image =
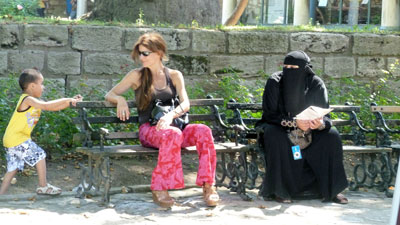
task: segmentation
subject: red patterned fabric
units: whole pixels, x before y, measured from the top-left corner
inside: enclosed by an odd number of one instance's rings
[[[148,122],[140,126],[139,131],[139,138],[143,146],[157,148],[159,149],[158,162],[152,174],[151,190],[159,190],[180,189],[184,188],[184,183],[181,158],[181,147],[196,146],[199,158],[199,165],[196,183],[197,185],[202,186],[206,182],[210,184],[214,184],[216,165],[216,154],[211,130],[208,126],[201,124],[188,124],[183,131],[175,127],[171,126],[167,129],[157,131],[155,126],[150,126]]]

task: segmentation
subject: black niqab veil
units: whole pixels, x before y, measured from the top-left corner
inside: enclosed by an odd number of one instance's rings
[[[283,73],[281,83],[281,87],[285,110],[289,118],[294,117],[308,106],[306,104],[306,95],[308,90],[307,85],[307,76],[313,73],[310,67],[310,59],[307,54],[302,51],[292,51],[285,56],[284,63],[286,65],[296,65],[300,67],[296,69],[294,68],[283,68]]]

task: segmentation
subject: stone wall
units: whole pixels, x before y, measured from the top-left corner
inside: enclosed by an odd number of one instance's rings
[[[78,80],[84,79],[87,84],[94,85],[107,90],[119,79],[130,70],[137,67],[130,58],[130,51],[134,43],[141,34],[155,30],[161,33],[167,41],[169,49],[169,60],[165,65],[182,70],[187,83],[208,79],[219,79],[212,74],[220,74],[224,68],[232,67],[248,80],[259,77],[259,71],[264,71],[269,74],[280,69],[284,55],[291,50],[304,50],[311,56],[314,69],[324,76],[336,78],[349,77],[365,81],[376,79],[384,75],[382,70],[388,69],[393,62],[400,57],[400,35],[385,35],[358,33],[283,32],[259,31],[226,31],[191,29],[150,28],[127,28],[111,26],[106,27],[77,25],[69,26],[65,25],[9,24],[0,24],[0,76],[5,77],[10,73],[20,73],[23,68],[38,67],[47,79],[54,79],[64,82],[66,88],[75,86]],[[395,75],[400,76],[398,70]]]

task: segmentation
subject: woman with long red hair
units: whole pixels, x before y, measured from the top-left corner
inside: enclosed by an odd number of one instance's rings
[[[216,155],[211,129],[207,126],[202,124],[189,124],[182,130],[171,125],[174,119],[179,117],[188,111],[190,107],[189,99],[185,88],[183,75],[180,71],[168,68],[164,66],[163,61],[167,60],[167,49],[165,41],[159,33],[147,33],[139,37],[133,48],[131,55],[134,61],[141,63],[142,67],[131,71],[114,87],[105,96],[108,101],[117,104],[117,117],[124,121],[129,118],[130,113],[126,99],[121,95],[126,91],[131,88],[135,91],[135,96],[139,117],[139,138],[142,145],[148,147],[159,148],[158,163],[152,174],[151,189],[154,202],[162,207],[168,208],[174,204],[174,200],[168,195],[168,190],[173,189],[180,189],[184,188],[184,183],[180,150],[183,147],[196,146],[199,158],[199,166],[196,184],[203,187],[203,198],[208,206],[216,206],[220,200],[214,186],[215,181]],[[166,101],[175,97],[179,97],[180,104],[172,111],[162,117],[155,126],[151,126],[149,122],[156,98],[157,100]]]

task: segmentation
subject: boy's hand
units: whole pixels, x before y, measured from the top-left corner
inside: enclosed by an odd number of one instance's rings
[[[71,100],[71,104],[74,106],[76,106],[76,103],[82,101],[83,99],[83,97],[81,95],[78,95],[74,96]]]
[[[72,98],[78,101],[82,101],[83,99],[83,97],[82,96],[78,94],[79,95],[76,95]]]

